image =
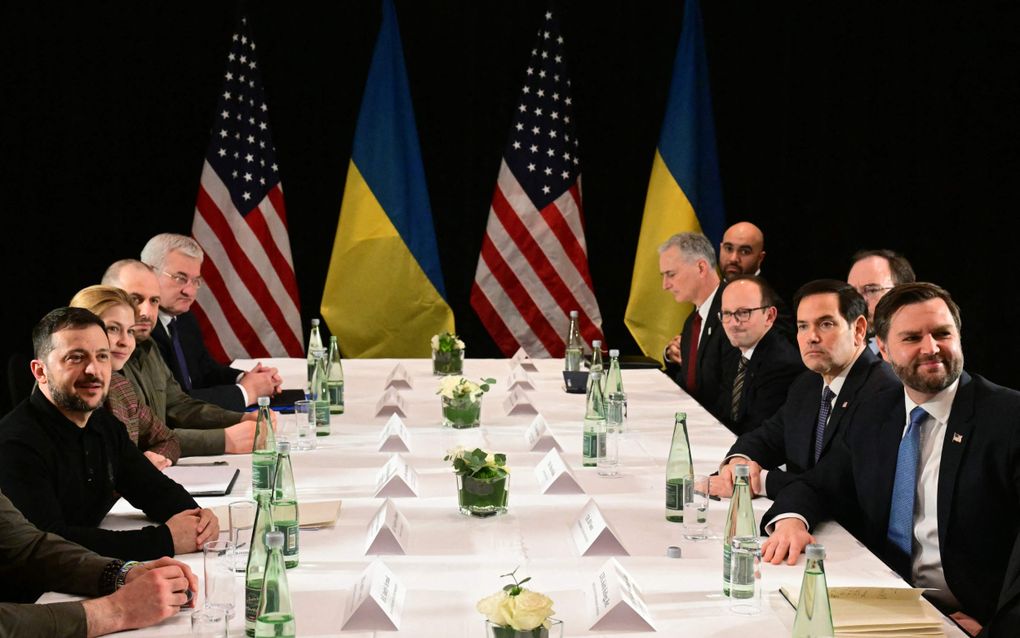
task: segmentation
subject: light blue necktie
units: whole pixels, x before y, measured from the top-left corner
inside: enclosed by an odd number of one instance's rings
[[[901,550],[908,558],[912,556],[913,520],[920,441],[920,432],[921,424],[930,415],[919,405],[911,411],[909,425],[900,442],[891,502],[889,523],[887,536],[892,545]]]

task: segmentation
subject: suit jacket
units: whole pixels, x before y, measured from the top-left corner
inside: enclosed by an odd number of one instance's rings
[[[784,335],[772,327],[759,341],[746,368],[740,402],[735,420],[732,413],[732,392],[741,357],[740,349],[734,349],[732,355],[727,357],[723,369],[723,381],[716,405],[712,411],[718,420],[737,435],[756,429],[768,418],[774,415],[786,401],[787,394],[794,379],[806,370],[797,349],[792,346]]]
[[[990,622],[985,625],[978,637],[987,638],[1014,638],[1020,634],[1020,534],[1016,540],[1006,568],[1004,580],[995,615]]]
[[[799,474],[814,466],[814,450],[815,432],[823,385],[822,376],[812,371],[805,371],[795,379],[789,390],[786,401],[777,413],[763,422],[762,426],[739,437],[726,456],[745,455],[768,470],[765,489],[772,499]],[[852,366],[842,387],[834,402],[824,434],[822,457],[833,447],[833,441],[843,436],[856,420],[854,414],[857,408],[879,392],[889,389],[902,390],[902,385],[887,364],[873,355],[865,348]],[[776,468],[784,464],[787,470],[783,471]]]
[[[236,382],[242,371],[220,363],[213,359],[206,348],[197,320],[189,311],[178,316],[176,326],[187,366],[192,388],[188,393],[192,397],[235,411],[243,411],[246,407],[243,395]],[[164,361],[181,387],[186,387],[183,372],[178,364],[169,335],[161,321],[157,321],[151,333]]]
[[[180,442],[182,456],[223,454],[225,445],[223,428],[237,423],[244,417],[242,413],[229,411],[215,405],[191,397],[183,391],[161,357],[155,344],[150,339],[137,342],[135,351],[122,370],[123,374],[132,381],[154,414],[175,431]]]
[[[986,624],[993,616],[1006,570],[1006,559],[1020,530],[1020,429],[1017,418],[1020,413],[1020,393],[963,372],[945,432],[937,490],[937,509],[939,544],[945,580],[965,613]],[[762,521],[768,521],[783,512],[801,513],[811,526],[831,516],[841,520],[849,513],[856,518],[855,536],[909,581],[911,577],[910,561],[888,544],[887,532],[897,456],[906,418],[903,391],[889,390],[868,401],[859,411],[860,418],[845,438],[818,466],[784,489]]]
[[[692,325],[697,312],[696,308],[686,319],[681,334],[681,365],[669,363],[666,367],[667,373],[698,402],[709,410],[714,408],[718,398],[722,384],[722,369],[725,358],[736,350],[730,343],[723,330],[718,314],[721,307],[723,283],[717,289],[702,330],[695,363],[688,361],[686,355],[689,349],[692,336]],[[686,386],[688,367],[696,364],[695,373],[697,388],[693,391]]]

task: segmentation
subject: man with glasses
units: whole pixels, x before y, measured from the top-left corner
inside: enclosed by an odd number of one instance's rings
[[[860,250],[853,255],[851,268],[847,280],[864,298],[868,306],[868,347],[875,355],[879,354],[873,326],[875,308],[880,299],[894,286],[905,283],[911,283],[916,280],[914,272],[908,260],[900,254],[888,249]]]
[[[737,349],[723,365],[723,388],[713,412],[717,419],[738,435],[755,429],[784,404],[791,381],[805,369],[797,350],[775,329],[777,315],[776,294],[763,278],[753,275],[734,275],[723,291],[719,318],[729,342]]]
[[[182,388],[192,396],[228,409],[240,411],[256,402],[259,396],[271,396],[279,392],[281,379],[276,368],[264,367],[260,364],[245,372],[215,361],[206,349],[197,320],[189,311],[203,283],[201,269],[204,253],[196,241],[183,235],[164,233],[152,237],[142,250],[141,260],[152,268],[159,278],[160,296],[159,320],[151,331],[162,356]]]
[[[847,283],[834,280],[815,280],[804,285],[795,293],[794,302],[801,359],[808,369],[792,382],[784,405],[758,428],[740,436],[731,448],[720,470],[720,479],[712,481],[712,494],[728,497],[732,492],[732,465],[748,463],[751,467],[751,485],[753,492],[773,498],[799,474],[814,466],[853,425],[858,407],[882,390],[899,387],[899,383],[889,366],[865,347],[867,305],[863,298]]]

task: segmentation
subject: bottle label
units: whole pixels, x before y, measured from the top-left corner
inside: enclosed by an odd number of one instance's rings
[[[599,457],[599,436],[594,432],[586,432],[583,436],[583,457],[594,459]]]
[[[253,629],[256,620],[261,594],[261,581],[258,586],[254,586],[246,584],[245,593],[245,616],[246,624],[250,623]]]
[[[724,541],[723,550],[723,593],[726,597],[730,595],[730,581],[731,559],[731,548],[729,543]]]
[[[683,485],[682,481],[671,482],[667,480],[666,485],[666,509],[682,511],[683,509]]]
[[[284,557],[293,557],[299,553],[299,526],[297,522],[283,526],[278,526],[278,529],[283,532],[285,537],[283,551]]]
[[[263,491],[272,489],[272,475],[274,467],[273,462],[259,462],[260,460],[252,464],[252,483],[254,491]]]
[[[344,387],[342,382],[338,383],[330,383],[328,387],[329,397],[329,402],[331,406],[338,406],[342,408],[344,405]]]

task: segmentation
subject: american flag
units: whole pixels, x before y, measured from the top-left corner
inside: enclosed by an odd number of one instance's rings
[[[201,326],[211,355],[221,360],[275,356],[303,356],[298,293],[291,252],[282,190],[259,69],[256,60],[256,48],[247,20],[242,17],[231,44],[210,145],[202,172],[192,232],[206,254],[201,273],[207,285],[201,288],[193,309]]]
[[[472,306],[504,354],[509,356],[520,346],[532,357],[563,357],[570,310],[579,310],[581,331],[587,342],[602,338],[601,319],[588,268],[581,202],[579,147],[573,120],[573,107],[562,36],[552,11],[546,13],[527,67],[508,143],[501,163],[471,295]]]

